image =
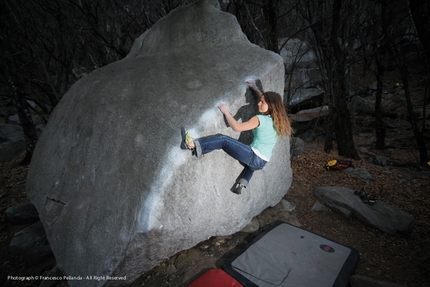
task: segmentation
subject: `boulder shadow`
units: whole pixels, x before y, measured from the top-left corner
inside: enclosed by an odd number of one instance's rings
[[[233,117],[237,121],[245,122],[249,120],[254,116],[259,113],[258,110],[258,100],[256,94],[252,90],[248,88],[245,93],[245,97],[247,105],[241,106]],[[249,131],[245,131],[240,133],[238,140],[243,143],[248,145],[252,143],[253,139],[253,134],[251,130]],[[255,81],[258,88],[263,92],[263,88],[260,80],[256,79]],[[224,115],[224,119],[226,126],[230,126],[229,125]]]

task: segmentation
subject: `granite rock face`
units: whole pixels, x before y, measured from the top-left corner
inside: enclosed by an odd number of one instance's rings
[[[127,284],[165,259],[210,237],[232,234],[240,230],[267,207],[276,205],[289,189],[292,181],[288,138],[278,140],[272,159],[262,171],[255,172],[248,188],[239,196],[229,191],[243,168],[238,162],[219,150],[198,159],[180,148],[180,126],[185,125],[193,138],[221,133],[250,143],[249,134],[234,133],[226,124],[216,105],[220,102],[228,103],[232,114],[241,120],[246,120],[256,113],[256,102],[244,81],[249,78],[260,79],[264,89],[284,93],[284,64],[280,56],[250,43],[242,32],[234,16],[220,11],[217,7],[217,1],[202,1],[176,9],[139,37],[126,58],[99,69],[83,78],[70,88],[56,108],[36,147],[27,180],[27,195],[37,209],[59,267],[66,276],[125,276],[124,280],[104,280],[96,281],[74,280],[68,283],[73,286],[94,286]]]

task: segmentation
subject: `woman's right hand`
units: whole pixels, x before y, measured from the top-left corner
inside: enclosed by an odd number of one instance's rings
[[[257,86],[256,85],[255,81],[253,79],[249,79],[247,80],[246,81],[246,82],[251,89],[255,91],[258,90],[259,90]]]
[[[218,106],[218,107],[223,114],[229,113],[229,107],[226,105],[222,103],[221,102]]]

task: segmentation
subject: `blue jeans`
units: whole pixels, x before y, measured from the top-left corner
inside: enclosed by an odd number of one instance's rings
[[[218,150],[222,149],[228,154],[239,161],[244,167],[242,172],[239,177],[239,181],[238,182],[242,184],[246,187],[248,184],[255,170],[261,170],[265,166],[267,162],[262,159],[257,155],[253,151],[249,145],[246,145],[234,139],[227,136],[222,135],[218,136],[205,138],[195,140],[196,148],[196,153],[197,157],[211,152],[214,150]]]

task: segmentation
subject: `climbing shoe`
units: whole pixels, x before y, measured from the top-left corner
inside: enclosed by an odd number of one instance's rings
[[[354,194],[358,195],[364,203],[368,204],[372,204],[376,203],[377,199],[375,196],[368,195],[363,189],[359,191],[354,191]]]
[[[181,134],[182,138],[181,145],[180,144],[181,149],[188,149],[192,150],[195,149],[195,145],[193,140],[189,135],[187,131],[186,131],[184,127],[181,127]]]
[[[237,194],[241,194],[242,190],[244,187],[244,185],[239,183],[236,183],[232,189],[230,190],[234,193]]]

